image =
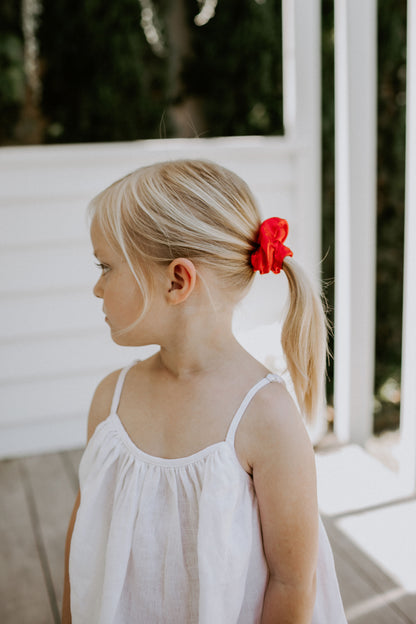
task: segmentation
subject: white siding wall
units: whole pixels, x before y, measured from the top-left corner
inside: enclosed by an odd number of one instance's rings
[[[293,248],[295,256],[315,273],[319,264],[319,248],[308,232],[308,223],[321,218],[314,203],[300,205],[297,189],[304,161],[302,149],[286,138],[251,138],[148,141],[129,143],[49,147],[5,148],[0,149],[0,402],[0,457],[78,446],[84,443],[87,411],[94,387],[104,375],[134,358],[146,356],[150,349],[121,348],[112,343],[102,317],[101,303],[92,296],[92,287],[98,274],[92,259],[85,213],[88,201],[100,190],[116,179],[139,166],[160,160],[181,157],[202,157],[212,159],[233,169],[249,183],[257,198],[265,217],[276,215],[289,219],[291,228],[288,243]],[[278,337],[279,325],[264,330],[264,325],[275,320],[281,307],[279,303],[285,296],[284,277],[267,276],[255,285],[255,292],[242,309],[236,322],[236,331],[248,348],[272,365],[279,360],[279,350],[269,341],[272,334]]]

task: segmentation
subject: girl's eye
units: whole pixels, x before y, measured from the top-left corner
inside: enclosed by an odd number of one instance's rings
[[[106,274],[110,268],[109,266],[102,263],[96,263],[96,266],[101,270],[103,274]]]

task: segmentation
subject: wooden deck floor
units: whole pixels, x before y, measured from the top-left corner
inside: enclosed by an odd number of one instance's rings
[[[72,451],[0,462],[0,623],[5,624],[57,624],[60,620],[60,608],[62,596],[64,545],[66,530],[77,489],[77,470],[81,455],[81,451]],[[344,604],[350,624],[416,624],[416,594],[409,592],[383,570],[339,528],[338,517],[323,517],[333,548]]]

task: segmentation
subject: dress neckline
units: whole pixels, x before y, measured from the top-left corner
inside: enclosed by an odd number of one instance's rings
[[[119,417],[118,412],[112,412],[107,419],[111,422],[116,425],[117,432],[121,440],[130,452],[136,457],[146,463],[173,468],[190,465],[204,459],[211,454],[223,447],[228,447],[235,453],[234,446],[230,444],[226,439],[209,445],[191,454],[184,456],[172,458],[167,458],[151,454],[144,451],[134,442],[128,433]],[[237,458],[242,470],[249,476],[243,468]]]
[[[131,453],[137,458],[148,464],[153,464],[170,468],[175,468],[192,464],[202,460],[221,448],[227,448],[231,449],[232,453],[241,469],[249,478],[251,476],[243,468],[236,454],[234,441],[237,428],[249,404],[253,398],[262,387],[274,381],[282,382],[281,377],[273,373],[269,373],[259,380],[246,394],[230,423],[225,440],[222,440],[209,445],[189,455],[175,458],[166,458],[150,454],[144,451],[133,441],[121,420],[118,414],[118,408],[122,390],[127,373],[137,362],[137,359],[129,365],[122,369],[116,384],[113,399],[109,416],[104,422],[109,421],[115,424],[120,439]]]

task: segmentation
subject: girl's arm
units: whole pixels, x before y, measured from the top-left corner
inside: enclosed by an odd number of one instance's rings
[[[72,621],[70,607],[70,594],[69,571],[69,560],[70,546],[76,517],[80,502],[80,494],[79,491],[77,497],[71,517],[67,533],[65,548],[65,567],[64,586],[62,608],[62,624],[71,624]]]
[[[302,421],[292,400],[284,387],[277,383],[273,383],[257,395],[258,399],[253,407],[256,413],[255,423],[251,460],[254,483],[259,505],[264,547],[270,575],[264,601],[262,624],[310,624],[315,600],[315,582],[318,542],[318,517],[314,452]]]
[[[114,390],[120,371],[115,371],[109,375],[100,383],[95,392],[91,405],[88,418],[88,422],[87,441],[89,441],[99,423],[103,421],[108,415]],[[67,533],[65,549],[65,562],[64,585],[62,608],[62,624],[71,624],[72,621],[70,607],[69,557],[71,542],[76,518],[80,503],[80,494],[79,491],[77,497],[71,517]]]

